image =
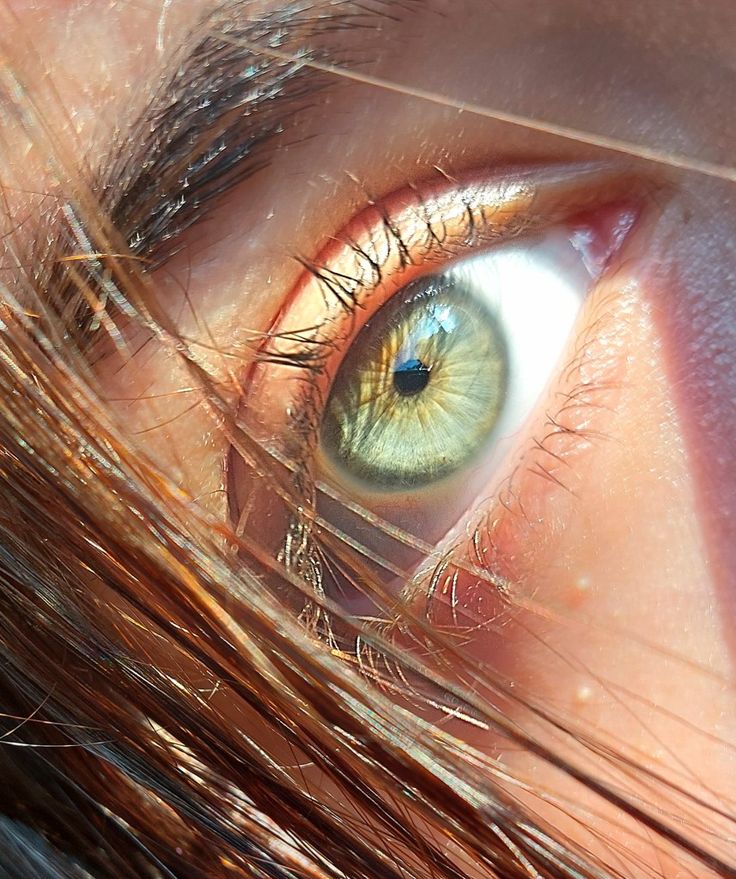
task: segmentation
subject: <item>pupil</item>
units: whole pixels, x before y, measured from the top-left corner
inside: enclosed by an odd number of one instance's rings
[[[418,394],[425,389],[429,382],[430,374],[430,369],[421,361],[417,359],[410,359],[402,363],[395,368],[393,375],[393,381],[396,391],[403,396],[410,396]]]

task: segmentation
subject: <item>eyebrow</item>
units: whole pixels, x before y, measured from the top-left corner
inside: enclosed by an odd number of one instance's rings
[[[188,48],[175,56],[146,109],[130,127],[124,142],[115,144],[98,190],[106,194],[101,205],[134,254],[157,268],[179,249],[182,234],[202,220],[227,191],[270,165],[294,118],[317,103],[319,94],[341,82],[336,76],[307,63],[327,56],[349,66],[352,61],[341,45],[347,31],[359,27],[362,33],[396,14],[407,0],[389,5],[380,0],[360,4],[351,2],[288,2],[254,19],[248,16],[250,4],[245,0],[226,0],[200,22],[187,41]],[[288,53],[300,60],[287,60],[258,52],[256,46]]]

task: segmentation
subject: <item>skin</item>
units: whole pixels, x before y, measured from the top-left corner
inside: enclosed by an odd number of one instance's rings
[[[565,490],[521,467],[514,490],[529,501],[531,515],[508,520],[490,537],[521,547],[508,564],[518,583],[517,611],[505,626],[481,625],[468,649],[549,711],[727,811],[736,796],[732,621],[736,596],[736,443],[736,253],[732,241],[736,210],[733,183],[640,162],[635,171],[666,189],[653,218],[628,245],[620,270],[606,282],[619,305],[606,312],[604,354],[591,348],[591,368],[613,387],[594,399],[597,410],[573,411],[569,417],[605,436],[570,454]],[[596,6],[567,0],[490,5],[481,0],[448,4],[435,0],[400,25],[388,22],[368,71],[402,86],[397,92],[359,84],[336,90],[325,104],[299,119],[295,144],[282,148],[273,167],[236,190],[156,278],[162,301],[184,334],[204,343],[198,354],[211,372],[233,386],[233,363],[249,355],[252,333],[266,330],[299,274],[293,253],[313,254],[365,204],[365,192],[383,195],[439,166],[449,173],[521,162],[589,161],[604,154],[592,146],[405,95],[413,87],[721,164],[732,160],[736,13],[730,0],[676,4],[620,2]],[[117,126],[124,128],[165,62],[209,0],[146,4],[62,4],[56,0],[18,0],[8,3],[10,62],[53,119],[60,148],[99,161]],[[193,499],[220,517],[226,516],[223,433],[186,389],[188,381],[169,352],[152,344],[131,361],[108,360],[100,366],[101,387],[132,437]],[[560,828],[629,875],[711,875],[563,778],[540,759],[510,749],[488,733],[460,732],[534,790],[518,794]],[[0,175],[20,175],[36,192],[55,185],[18,136],[0,161]],[[601,774],[602,763],[519,708],[508,707],[525,729]],[[565,384],[559,380],[531,416],[516,454],[527,463]],[[652,798],[642,779],[613,776],[626,792]],[[597,315],[592,303],[581,317],[577,340]],[[729,835],[727,820],[707,817],[716,834]],[[491,516],[486,508],[467,512],[468,523]],[[674,813],[689,815],[692,808],[672,799]],[[729,845],[715,837],[712,847],[725,856]],[[181,287],[185,286],[193,309],[183,307]],[[29,33],[37,55],[26,50]]]

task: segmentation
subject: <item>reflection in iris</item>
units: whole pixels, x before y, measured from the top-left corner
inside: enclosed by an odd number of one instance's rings
[[[341,367],[330,398],[322,429],[323,448],[337,466],[373,486],[394,490],[431,483],[456,471],[476,455],[491,433],[504,403],[507,379],[507,357],[504,339],[491,311],[471,287],[449,276],[423,277],[407,287],[366,324]]]

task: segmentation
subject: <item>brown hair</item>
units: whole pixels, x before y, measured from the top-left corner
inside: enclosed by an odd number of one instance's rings
[[[116,423],[98,391],[92,366],[99,353],[93,328],[139,327],[175,352],[252,471],[271,484],[291,513],[302,507],[287,470],[250,439],[218,388],[154,304],[147,267],[159,265],[221,186],[242,176],[242,165],[202,166],[198,199],[176,208],[175,189],[185,159],[175,133],[153,147],[167,162],[141,172],[127,155],[92,187],[86,186],[8,70],[1,87],[9,119],[36,142],[64,182],[57,193],[39,198],[31,222],[19,230],[13,186],[5,189],[0,347],[0,702],[3,714],[0,826],[0,874],[12,877],[370,877],[613,877],[619,870],[566,839],[515,795],[515,779],[503,776],[498,763],[463,740],[462,723],[448,730],[437,724],[438,710],[494,731],[505,744],[531,751],[687,855],[722,875],[736,875],[736,866],[709,853],[689,831],[554,752],[497,707],[517,697],[493,670],[474,667],[449,638],[406,612],[389,630],[362,625],[321,594],[298,567],[281,563],[250,538],[198,511]],[[242,68],[242,56],[234,57],[231,13],[220,12],[193,34],[191,42],[221,78]],[[701,818],[710,809],[649,771],[651,785]],[[250,108],[262,126],[251,144],[252,170],[258,169],[258,146],[278,123],[265,106]],[[273,60],[280,88],[306,95],[299,71]],[[307,605],[335,625],[306,627],[293,607]],[[592,733],[581,747],[614,765],[625,757],[599,748]],[[214,137],[228,137],[243,119],[234,104]],[[162,119],[174,110],[158,95],[146,112]],[[524,706],[540,722],[558,723],[537,705]],[[185,100],[191,83],[179,82],[170,92]],[[310,540],[328,540],[307,526]]]

